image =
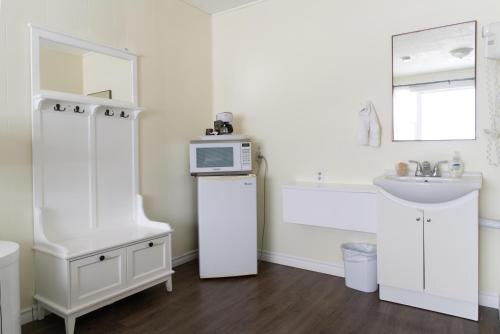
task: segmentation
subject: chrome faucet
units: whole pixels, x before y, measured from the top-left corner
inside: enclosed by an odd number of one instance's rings
[[[423,161],[421,164],[419,161],[413,160],[409,160],[409,163],[415,163],[416,165],[415,176],[418,177],[441,177],[441,175],[440,164],[445,163],[449,162],[447,161],[439,161],[435,164],[433,168],[431,168],[431,163],[428,161]]]
[[[435,177],[440,177],[442,176],[440,168],[440,165],[444,163],[448,163],[447,159],[442,161],[439,161],[435,163],[432,173],[432,176]]]
[[[431,165],[429,161],[423,161],[422,164],[422,176],[432,176],[432,170]]]
[[[413,160],[409,160],[409,163],[415,163],[416,165],[415,176],[417,177],[424,176],[423,174],[422,165],[419,161]]]

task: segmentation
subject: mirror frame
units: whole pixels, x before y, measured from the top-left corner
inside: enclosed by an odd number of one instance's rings
[[[477,20],[468,21],[451,24],[435,27],[417,30],[403,33],[395,34],[391,36],[391,93],[392,91],[391,100],[392,139],[392,142],[431,142],[436,141],[440,142],[445,141],[473,141],[477,140],[477,131],[478,133],[477,124],[477,110],[478,104],[477,100],[478,96],[477,91],[477,44],[478,37],[477,24]],[[394,137],[395,133],[394,120],[394,54],[394,38],[399,36],[426,31],[442,28],[464,24],[473,22],[475,26],[474,47],[474,55],[475,59],[474,72],[474,93],[475,97],[474,104],[474,128],[475,130],[473,139],[426,139],[404,140],[396,140]]]
[[[55,94],[65,96],[71,98],[71,97],[85,100],[91,103],[106,104],[116,104],[133,106],[138,107],[138,92],[137,55],[127,51],[81,39],[68,35],[48,30],[44,28],[29,24],[31,44],[31,92],[33,97],[42,94]],[[58,43],[107,55],[129,61],[131,64],[130,68],[132,80],[131,95],[131,101],[122,101],[76,94],[71,93],[47,90],[40,89],[40,39],[49,40]]]

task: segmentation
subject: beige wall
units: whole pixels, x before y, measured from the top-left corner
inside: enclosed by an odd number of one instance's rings
[[[211,74],[210,17],[177,0],[71,0],[2,0],[0,6],[0,239],[17,241],[21,244],[21,259],[22,301],[23,309],[31,305],[33,290],[32,250],[32,206],[29,35],[27,24],[31,22],[55,30],[119,48],[127,48],[141,55],[139,62],[139,103],[146,109],[141,122],[141,190],[145,198],[146,211],[152,219],[170,222],[175,230],[173,245],[174,257],[196,248],[194,193],[192,178],[188,175],[187,160],[187,142],[211,121]]]
[[[83,66],[82,57],[78,55],[62,52],[53,49],[43,48],[40,49],[40,85],[41,89],[59,91],[77,94],[81,94],[83,90]]]
[[[376,241],[373,235],[287,224],[282,223],[280,193],[280,185],[299,179],[314,179],[318,171],[322,171],[329,182],[368,184],[385,169],[392,168],[397,161],[451,158],[454,149],[461,152],[469,170],[483,171],[484,175],[484,187],[481,193],[480,214],[484,217],[500,219],[500,169],[488,166],[485,155],[487,141],[482,130],[488,126],[487,98],[485,64],[482,49],[478,50],[478,141],[418,142],[391,142],[391,35],[470,20],[478,20],[479,26],[500,20],[500,2],[496,0],[463,1],[443,0],[402,1],[398,0],[363,1],[317,0],[267,0],[247,8],[216,16],[213,21],[214,89],[214,113],[228,111],[235,113],[238,130],[255,136],[269,162],[268,225],[264,248],[277,252],[336,263],[341,263],[340,243],[347,241]],[[500,230],[480,229],[480,284],[482,292],[493,293],[500,292]],[[372,100],[377,109],[383,129],[382,147],[375,149],[356,145],[357,112],[366,100]],[[478,46],[482,43],[479,30]]]

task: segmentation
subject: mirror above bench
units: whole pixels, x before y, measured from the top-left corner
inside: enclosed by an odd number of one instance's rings
[[[393,55],[393,141],[445,140],[470,140],[476,138],[476,113],[475,109],[476,99],[476,21],[468,22],[396,35],[392,37]]]
[[[32,95],[49,94],[56,92],[71,96],[88,97],[90,102],[107,103],[111,100],[124,104],[137,105],[137,56],[125,50],[121,50],[83,40],[70,36],[53,32],[42,28],[31,26],[32,50]]]

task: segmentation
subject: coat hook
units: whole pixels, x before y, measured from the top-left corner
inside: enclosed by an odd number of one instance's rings
[[[60,104],[56,104],[54,107],[55,112],[56,111],[58,111],[62,112],[66,110],[66,108],[61,108],[61,105]]]
[[[84,113],[85,111],[85,109],[80,109],[80,108],[79,106],[75,106],[74,111],[76,113]]]
[[[105,116],[114,116],[114,111],[110,111],[109,109],[106,109],[105,114]]]
[[[125,118],[129,118],[130,115],[129,114],[125,114],[125,111],[121,111],[120,116],[120,117]]]

